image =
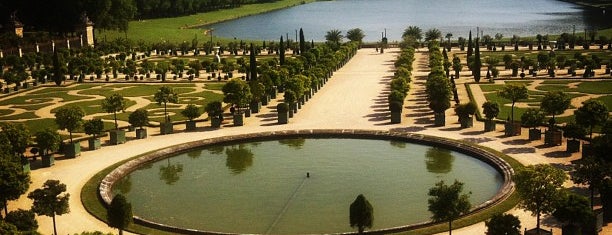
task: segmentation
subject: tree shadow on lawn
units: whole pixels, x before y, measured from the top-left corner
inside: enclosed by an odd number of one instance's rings
[[[521,148],[507,148],[503,150],[502,149],[502,153],[507,154],[518,154],[531,153],[535,153],[536,149],[532,147],[523,147]]]

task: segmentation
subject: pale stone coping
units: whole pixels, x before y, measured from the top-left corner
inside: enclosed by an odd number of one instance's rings
[[[500,203],[511,195],[514,190],[514,185],[512,178],[514,171],[508,163],[490,151],[457,141],[449,139],[400,131],[388,131],[353,129],[309,129],[307,130],[293,130],[275,131],[227,136],[201,140],[181,144],[146,153],[121,165],[104,177],[99,186],[98,191],[106,206],[110,205],[112,198],[112,187],[119,180],[130,173],[138,169],[142,165],[169,157],[197,148],[210,145],[245,141],[279,139],[294,137],[333,138],[351,138],[396,140],[433,146],[438,146],[466,154],[476,158],[494,167],[502,176],[504,181],[497,194],[489,200],[473,208],[467,215],[478,213]],[[135,223],[161,230],[186,234],[232,234],[228,233],[181,228],[169,225],[158,223],[134,216]],[[380,234],[407,231],[434,225],[432,221],[370,231],[366,233]],[[341,234],[356,234],[351,232]]]

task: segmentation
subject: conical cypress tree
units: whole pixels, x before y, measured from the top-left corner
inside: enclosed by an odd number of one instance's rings
[[[469,33],[468,45],[467,54],[467,58],[470,58],[473,54],[473,49],[472,34],[471,29]]]
[[[255,49],[252,43],[251,42],[250,55],[250,76],[250,80],[254,80],[253,81],[257,80],[257,66]]]
[[[474,72],[474,78],[476,82],[479,82],[481,77],[480,71],[482,66],[480,55],[479,44],[479,38],[476,38],[475,43],[475,54],[474,65],[474,69],[473,74]]]
[[[299,40],[300,54],[305,52],[305,43],[304,34],[302,28],[300,28],[299,35]]]
[[[280,37],[279,54],[279,61],[281,66],[285,64],[285,48],[283,38],[283,36]]]

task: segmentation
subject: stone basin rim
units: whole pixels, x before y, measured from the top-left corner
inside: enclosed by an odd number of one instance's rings
[[[445,138],[401,131],[387,131],[352,129],[308,129],[304,130],[292,130],[261,132],[226,136],[205,139],[179,144],[142,154],[114,169],[102,179],[98,187],[98,193],[104,205],[108,207],[113,199],[112,188],[116,182],[145,164],[167,158],[194,149],[211,145],[261,140],[273,140],[300,137],[319,138],[346,138],[363,139],[394,140],[445,148],[465,154],[482,161],[493,167],[503,178],[503,183],[495,196],[487,201],[475,207],[465,216],[474,214],[499,204],[510,196],[514,190],[514,184],[512,180],[515,171],[507,162],[497,156],[493,152],[454,140]],[[237,234],[214,231],[207,231],[183,228],[155,222],[134,215],[134,223],[159,230],[183,234]],[[408,231],[438,224],[432,221],[367,231],[368,234],[382,234]],[[335,234],[357,234],[351,232]]]

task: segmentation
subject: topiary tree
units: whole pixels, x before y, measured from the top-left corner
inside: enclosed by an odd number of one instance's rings
[[[113,94],[113,95],[106,97],[103,101],[101,105],[103,110],[114,115],[115,129],[118,129],[117,116],[117,112],[122,112],[125,110],[126,106],[126,100],[119,94]]]
[[[232,104],[238,108],[240,113],[240,108],[247,104],[251,100],[252,94],[251,94],[249,85],[245,82],[239,79],[235,78],[229,81],[223,86],[222,90],[224,94],[223,102]]]
[[[527,166],[521,170],[518,171],[515,176],[516,189],[520,196],[519,208],[521,208],[531,212],[536,217],[537,221],[536,227],[539,232],[540,229],[540,220],[541,214],[547,214],[553,212],[556,204],[561,195],[561,191],[560,190],[567,177],[564,171],[553,166],[544,164]]]
[[[163,102],[164,108],[164,116],[167,123],[170,119],[170,118],[167,113],[167,103],[178,103],[179,99],[178,100],[178,95],[171,87],[165,86],[161,86],[154,96],[154,100],[158,103],[156,104],[161,105]]]
[[[495,102],[487,101],[482,105],[483,110],[483,114],[484,114],[487,120],[492,120],[497,117],[500,111],[499,104]]]
[[[119,229],[119,234],[122,235],[124,229],[128,227],[131,222],[132,224],[133,217],[131,204],[127,200],[122,194],[117,194],[113,199],[110,204],[107,208],[107,216],[108,226]]]
[[[5,151],[10,154],[17,157],[22,157],[29,143],[30,133],[28,129],[25,125],[20,123],[16,123],[2,122],[0,125],[0,133],[3,137],[3,143],[6,144],[5,148],[0,151]]]
[[[362,234],[365,228],[371,228],[373,224],[373,218],[374,220],[373,212],[373,208],[369,201],[361,194],[360,194],[350,206],[350,214],[349,218],[351,227],[357,227],[358,231],[358,234]]]
[[[521,229],[520,221],[517,216],[510,214],[495,214],[487,221],[485,223],[487,230],[486,234],[491,235],[521,235],[520,227]]]
[[[49,152],[53,152],[58,150],[61,142],[61,138],[59,134],[55,131],[50,129],[51,128],[45,128],[44,130],[40,131],[35,134],[35,140],[39,149],[40,149],[40,153],[44,156],[49,154]]]
[[[511,109],[511,121],[514,122],[514,107],[516,102],[528,98],[528,91],[526,87],[522,85],[521,86],[515,85],[507,85],[500,91],[499,92],[499,96],[512,102]]]
[[[576,123],[589,129],[589,139],[592,139],[593,128],[596,126],[603,126],[608,119],[609,113],[607,106],[603,102],[593,99],[591,99],[586,101],[582,102],[582,106],[575,110],[574,112]]]
[[[128,121],[132,126],[140,128],[138,129],[143,129],[143,125],[144,126],[148,125],[149,120],[148,117],[148,111],[145,109],[140,108],[136,110],[129,115],[128,120]]]
[[[181,114],[187,118],[188,118],[189,121],[193,121],[193,120],[201,115],[201,113],[199,109],[196,105],[192,104],[188,104],[185,109],[181,111]]]
[[[85,112],[80,107],[74,106],[70,106],[66,107],[63,107],[58,110],[55,115],[56,119],[55,121],[58,126],[60,130],[66,129],[69,133],[70,142],[72,145],[73,141],[72,133],[82,125],[82,119],[85,115]]]
[[[556,208],[552,214],[556,219],[564,224],[564,231],[566,227],[573,227],[576,229],[581,229],[577,226],[588,223],[594,220],[594,215],[588,200],[586,197],[572,193],[567,193],[560,199]]]
[[[11,156],[7,153],[0,151],[0,205],[4,206],[5,216],[8,212],[8,200],[14,200],[19,199],[21,195],[25,193],[28,189],[30,184],[30,177],[28,173],[23,170],[21,163],[19,159]]]
[[[223,118],[223,114],[222,103],[219,101],[212,101],[214,102],[210,102],[205,106],[205,110],[209,117],[213,118],[214,117],[222,119]]]
[[[524,112],[521,116],[521,122],[523,126],[534,129],[539,126],[543,124],[545,116],[544,115],[539,109],[528,109],[528,110]]]
[[[66,185],[61,183],[57,180],[47,180],[44,184],[42,188],[34,190],[28,194],[28,198],[33,199],[32,211],[40,216],[42,215],[52,217],[54,230],[54,235],[57,235],[57,231],[56,227],[55,218],[56,215],[61,215],[70,212],[69,207],[69,198],[70,194],[67,193],[62,195],[66,190]]]
[[[449,228],[449,235],[452,234],[452,221],[456,219],[461,215],[469,212],[471,205],[469,201],[469,195],[471,192],[467,194],[462,194],[463,187],[463,183],[454,180],[456,181],[451,185],[445,185],[444,181],[437,182],[434,188],[429,189],[428,209],[433,214],[431,218],[436,222],[440,222],[444,221],[448,222]]]
[[[548,115],[553,115],[549,123],[553,127],[556,122],[554,117],[561,114],[570,107],[570,98],[564,93],[560,91],[548,91],[544,96],[541,101],[541,110]]]
[[[101,134],[104,129],[104,124],[102,120],[98,118],[96,118],[89,120],[85,121],[83,125],[85,133],[89,135],[92,135],[94,139],[98,137],[97,136]]]

